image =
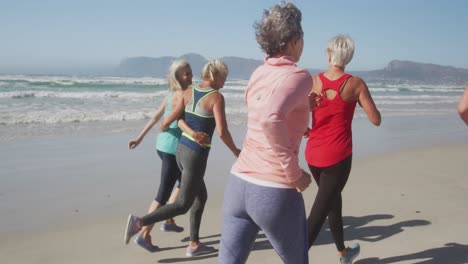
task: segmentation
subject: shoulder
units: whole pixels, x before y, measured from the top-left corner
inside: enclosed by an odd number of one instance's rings
[[[352,76],[349,78],[349,82],[353,84],[360,85],[365,84],[364,80],[361,77],[357,76]]]
[[[183,97],[184,93],[184,91],[180,90],[176,90],[178,91],[174,91],[172,94],[172,97],[175,98],[179,98]]]
[[[224,96],[221,92],[217,91],[213,92],[209,95],[215,100],[219,100],[224,101]]]
[[[367,86],[365,82],[361,77],[357,76],[351,76],[348,81],[349,84],[352,88],[360,90],[365,89],[367,89]]]
[[[310,85],[312,84],[312,77],[310,73],[307,70],[296,67],[295,68],[289,71],[286,75],[285,81],[289,82],[300,83],[311,86]]]

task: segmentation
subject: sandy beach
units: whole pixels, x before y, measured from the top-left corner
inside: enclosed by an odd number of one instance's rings
[[[159,181],[160,161],[153,148],[155,132],[148,136],[138,149],[130,151],[126,143],[136,132],[114,134],[65,136],[25,139],[2,142],[0,176],[0,263],[18,264],[32,263],[217,263],[217,253],[191,258],[184,257],[188,234],[188,215],[176,217],[177,223],[187,229],[181,233],[163,233],[157,224],[152,233],[153,241],[163,249],[155,253],[148,253],[134,244],[124,245],[123,233],[128,213],[143,214],[154,197]],[[348,243],[360,242],[362,250],[355,264],[382,263],[425,263],[429,264],[468,263],[468,238],[466,231],[468,220],[468,208],[465,203],[468,191],[468,136],[458,133],[434,140],[440,136],[435,132],[418,141],[407,137],[399,138],[396,134],[385,143],[375,144],[381,130],[376,129],[362,136],[369,127],[355,127],[356,153],[350,178],[343,194],[344,204],[345,237]],[[200,232],[203,243],[219,248],[222,200],[227,174],[235,158],[216,137],[205,177],[209,195]],[[338,263],[338,257],[329,231],[325,228],[309,254],[311,263]],[[265,237],[261,232],[247,263],[282,263]],[[312,205],[316,189],[314,183],[304,194],[307,212]],[[237,143],[241,144],[244,132],[242,127],[232,127],[232,132]],[[387,129],[390,135],[396,124],[378,129]],[[300,165],[307,168],[303,158]],[[415,144],[406,144],[405,140]]]

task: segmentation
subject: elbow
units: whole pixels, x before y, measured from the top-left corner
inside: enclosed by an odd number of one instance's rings
[[[466,106],[465,106],[462,104],[461,103],[458,107],[458,109],[457,109],[460,116],[464,115],[464,114],[468,113],[468,105]]]
[[[270,117],[263,118],[260,122],[260,127],[261,127],[263,131],[267,131],[267,130],[271,129],[274,124],[274,123],[278,123],[278,119],[277,116],[268,116]]]
[[[378,127],[379,125],[380,127],[381,121],[381,116],[379,111],[377,114],[377,115],[372,118],[371,121],[373,124],[374,125]]]

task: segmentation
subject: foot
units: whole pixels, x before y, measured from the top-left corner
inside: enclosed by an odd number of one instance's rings
[[[184,231],[184,228],[179,226],[177,226],[175,222],[171,223],[166,223],[168,222],[161,224],[160,230],[166,232],[175,232],[179,233]]]
[[[139,224],[140,219],[138,217],[131,214],[130,214],[127,221],[127,224],[125,232],[125,236],[124,240],[125,244],[128,244],[131,238],[138,233],[141,229],[141,228]]]
[[[148,235],[145,238],[140,235],[138,235],[134,240],[135,243],[146,250],[152,253],[153,252],[159,251],[159,247],[155,245],[152,244],[151,237],[152,236]]]
[[[345,249],[345,254],[340,259],[341,264],[352,264],[354,259],[359,255],[360,251],[360,245],[357,243],[356,243],[351,246]]]
[[[198,244],[198,245],[194,247],[190,246],[187,247],[186,254],[187,257],[191,257],[206,254],[208,254],[216,251],[217,250],[213,247],[207,246],[201,243]]]

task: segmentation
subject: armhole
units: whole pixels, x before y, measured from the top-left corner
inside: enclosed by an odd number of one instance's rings
[[[343,91],[346,86],[347,83],[352,76],[350,74],[349,77],[347,77],[340,87],[339,90],[339,94],[341,95]]]

